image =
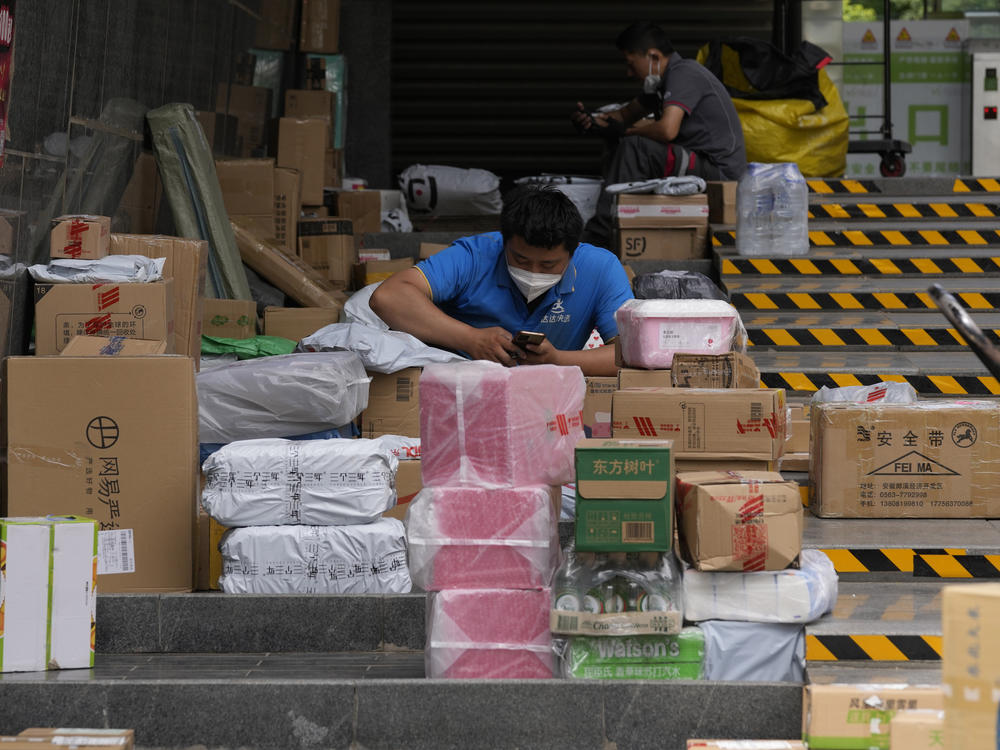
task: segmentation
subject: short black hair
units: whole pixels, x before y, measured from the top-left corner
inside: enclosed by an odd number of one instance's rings
[[[655,48],[667,55],[673,53],[674,49],[665,32],[657,25],[649,21],[637,21],[632,24],[622,31],[617,38],[616,43],[617,49],[622,52],[643,54],[649,50]]]
[[[505,197],[500,219],[502,236],[505,244],[514,236],[521,236],[529,246],[551,248],[562,245],[572,254],[576,248],[583,230],[583,221],[579,212],[568,196],[552,186],[529,184],[515,187]]]

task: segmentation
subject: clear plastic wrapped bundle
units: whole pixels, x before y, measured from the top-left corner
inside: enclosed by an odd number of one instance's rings
[[[364,439],[290,440],[268,438],[230,443],[209,456],[203,465],[206,481],[202,496],[203,507],[218,522],[227,527],[297,524],[314,525],[340,525],[372,522],[396,504],[395,478],[399,460],[381,441]]]
[[[582,418],[585,382],[580,368],[549,365],[507,367],[484,360],[443,365],[431,365],[425,368],[420,378],[420,432],[422,443],[422,473],[424,486],[450,487],[454,486],[499,487],[564,484],[574,478],[574,447],[584,436]]]
[[[832,562],[822,551],[807,549],[801,552],[801,568],[778,571],[764,571],[744,573],[732,572],[700,572],[691,568],[685,571],[683,581],[685,616],[689,621],[726,620],[772,623],[808,623],[833,610],[838,594],[838,577]]]
[[[549,628],[549,609],[551,592],[548,588],[533,590],[489,589],[463,590],[454,588],[428,595],[425,658],[425,671],[428,678],[544,679],[553,677],[555,660]]]
[[[388,374],[412,367],[422,367],[434,363],[462,362],[465,358],[457,354],[429,346],[413,336],[404,332],[383,329],[357,322],[329,324],[301,340],[298,345],[298,350],[307,352],[326,351],[352,351],[358,355],[367,371]]]
[[[223,574],[218,582],[225,593],[242,594],[376,594],[409,593],[412,587],[407,563],[403,523],[395,519],[383,518],[372,523],[346,526],[271,526],[236,528],[226,532],[220,543]]]
[[[498,588],[523,589],[549,586],[559,560],[558,522],[553,489],[546,486],[515,488],[423,488],[410,505],[407,518],[407,536],[411,574],[415,585],[429,591],[459,588]]]
[[[562,565],[554,577],[551,622],[553,632],[567,634],[606,635],[669,634],[680,633],[683,617],[681,573],[672,553],[645,552],[637,553],[596,553],[578,552],[568,548]]]
[[[626,302],[615,312],[619,330],[622,358],[628,367],[650,369],[670,369],[675,353],[722,354],[732,351],[745,351],[747,335],[738,311],[729,303],[721,300],[699,299],[680,300],[652,299],[644,300],[634,299]]]
[[[227,443],[240,440],[308,434],[348,424],[367,406],[369,378],[359,357],[351,352],[318,352],[283,355],[244,361],[199,373],[197,380],[199,408],[199,438],[201,443]]]
[[[736,242],[737,252],[742,255],[806,255],[809,250],[808,223],[808,186],[796,163],[768,163],[751,162],[740,179],[737,190],[737,223]]]
[[[694,680],[701,679],[705,646],[702,631],[696,627],[685,627],[680,633],[631,636],[577,636],[554,640],[554,648],[558,657],[561,676],[572,679],[607,679]]]

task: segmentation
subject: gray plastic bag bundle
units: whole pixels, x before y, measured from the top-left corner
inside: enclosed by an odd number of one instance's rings
[[[384,330],[359,323],[336,323],[324,327],[299,342],[297,349],[304,352],[330,351],[352,351],[360,357],[367,371],[388,374],[412,367],[421,367],[437,363],[443,364],[465,361],[459,354],[428,346],[411,335],[400,331]]]
[[[699,624],[705,639],[704,676],[705,680],[728,681],[776,682],[803,682],[805,663],[805,633],[803,624],[771,624],[719,621],[707,621]]]
[[[375,521],[396,503],[394,478],[398,465],[397,457],[380,441],[364,439],[286,440],[275,438],[239,441],[226,445],[210,455],[202,466],[206,479],[201,503],[210,516],[226,527],[299,524],[314,525],[348,525]]]
[[[484,169],[465,169],[447,166],[413,164],[399,175],[398,182],[410,210],[424,215],[445,216],[494,215],[501,213],[500,177]]]
[[[53,259],[47,264],[33,265],[28,269],[35,281],[41,283],[146,283],[158,281],[162,278],[165,258],[152,259],[141,255],[111,255],[97,259]]]
[[[289,354],[244,361],[199,373],[197,380],[199,408],[199,437],[201,443],[229,443],[237,440],[304,435],[344,425],[354,420],[367,405],[369,379],[358,356],[350,351]]]
[[[251,300],[251,293],[233,231],[224,204],[211,150],[191,105],[174,103],[149,111],[146,116],[150,127],[158,168],[179,236],[207,240],[209,249],[206,295],[219,298]]]

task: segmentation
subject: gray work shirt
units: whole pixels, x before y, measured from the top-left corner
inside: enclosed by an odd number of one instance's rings
[[[670,56],[661,85],[664,108],[671,105],[680,107],[685,113],[675,142],[712,162],[722,172],[724,179],[737,180],[746,169],[746,156],[742,127],[729,93],[713,73],[694,59],[685,59],[675,52]]]

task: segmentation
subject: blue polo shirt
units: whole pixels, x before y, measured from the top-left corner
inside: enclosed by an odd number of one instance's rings
[[[588,244],[580,244],[573,254],[560,282],[542,296],[539,304],[530,313],[526,301],[509,274],[501,233],[493,232],[460,239],[450,246],[418,264],[430,287],[434,303],[448,315],[477,328],[498,326],[513,334],[520,330],[541,331],[559,350],[581,350],[595,327],[606,342],[618,335],[614,312],[626,301],[633,298],[630,283],[618,258],[608,251]]]

